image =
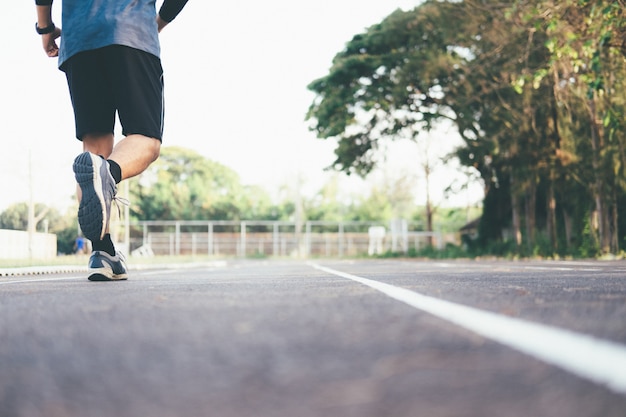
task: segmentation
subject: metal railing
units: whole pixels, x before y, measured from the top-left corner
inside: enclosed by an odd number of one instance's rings
[[[244,257],[255,256],[339,257],[372,254],[374,248],[376,254],[381,251],[407,252],[412,248],[416,250],[427,245],[442,248],[446,243],[455,240],[454,236],[444,235],[439,232],[428,232],[417,230],[421,225],[405,222],[401,223],[402,227],[396,227],[398,223],[387,226],[378,222],[353,222],[308,221],[302,223],[279,221],[140,221],[129,224],[129,233],[124,233],[131,254],[232,256]],[[383,236],[373,234],[371,228],[384,229]]]

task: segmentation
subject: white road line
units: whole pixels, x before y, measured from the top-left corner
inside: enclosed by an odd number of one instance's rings
[[[523,269],[531,270],[550,271],[556,270],[557,271],[574,271],[589,272],[593,272],[602,271],[602,268],[585,268],[575,267],[577,268],[571,267],[555,267],[549,266],[545,267],[537,266],[524,266]]]
[[[558,328],[504,316],[420,294],[400,287],[330,269],[314,263],[309,263],[313,268],[361,283],[409,305],[460,326],[552,365],[557,366],[578,376],[606,386],[613,391],[620,394],[626,394],[626,346],[612,342]]]

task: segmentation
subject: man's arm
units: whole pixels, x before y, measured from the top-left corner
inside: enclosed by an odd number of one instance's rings
[[[157,19],[158,28],[159,32],[168,24],[179,14],[186,4],[188,0],[164,0],[156,19]]]
[[[44,50],[49,57],[58,57],[59,49],[55,40],[61,36],[61,29],[55,26],[53,22],[51,13],[53,0],[36,0],[37,19],[36,26],[36,30],[47,32],[42,34],[42,43]]]

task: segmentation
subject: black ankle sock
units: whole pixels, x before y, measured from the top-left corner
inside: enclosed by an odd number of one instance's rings
[[[110,236],[110,234],[105,234],[104,238],[99,241],[92,241],[92,247],[94,251],[102,251],[107,253],[112,256],[115,256],[115,248]]]
[[[121,167],[115,161],[111,160],[107,160],[109,164],[109,169],[113,178],[114,178],[116,184],[120,183],[122,178]]]

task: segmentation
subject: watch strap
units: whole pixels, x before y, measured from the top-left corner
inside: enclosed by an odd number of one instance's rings
[[[37,23],[35,24],[36,32],[40,35],[49,34],[55,31],[56,27],[55,27],[54,23],[52,23],[49,25],[43,28],[40,28]]]

